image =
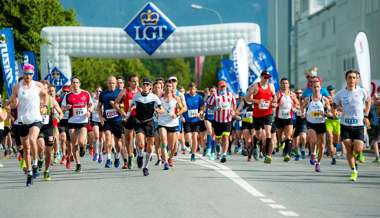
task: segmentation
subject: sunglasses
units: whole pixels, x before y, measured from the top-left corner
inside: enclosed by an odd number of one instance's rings
[[[302,92],[296,92],[296,94],[302,94]]]
[[[101,92],[103,91],[101,90],[96,90],[96,92],[100,93]]]
[[[168,81],[172,82],[176,82],[178,81],[174,79],[172,79]]]
[[[270,76],[265,76],[262,78],[266,79],[270,79]]]
[[[143,83],[143,86],[150,86],[150,83]]]
[[[30,72],[25,72],[24,75],[29,75],[27,76],[32,75],[34,74]]]

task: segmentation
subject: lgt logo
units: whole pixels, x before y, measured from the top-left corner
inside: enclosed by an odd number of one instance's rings
[[[175,31],[176,27],[169,18],[168,18],[159,10],[157,6],[150,2],[149,1],[140,11],[124,28],[124,31],[145,51],[151,56],[169,36]]]

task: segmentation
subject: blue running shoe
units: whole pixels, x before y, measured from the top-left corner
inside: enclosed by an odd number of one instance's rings
[[[94,153],[93,160],[94,161],[98,161],[98,157],[99,157],[98,153]]]
[[[143,168],[143,174],[144,176],[148,176],[149,175],[149,171],[148,168]]]
[[[195,160],[195,154],[191,154],[191,156],[190,161],[194,162]]]
[[[38,167],[37,166],[33,166],[32,169],[32,173],[33,179],[34,179],[40,176],[40,173],[38,171]]]
[[[306,154],[305,150],[301,150],[301,159],[306,159]]]
[[[100,154],[97,161],[98,161],[99,164],[103,163],[102,162],[102,155]]]
[[[112,161],[109,159],[107,159],[105,166],[105,168],[111,168],[112,166]]]
[[[120,159],[118,158],[116,158],[114,162],[115,169],[116,167],[117,169],[120,165]]]
[[[166,161],[164,164],[163,170],[169,170],[170,168],[169,169],[169,165]]]
[[[295,156],[295,161],[299,161],[300,157],[299,153],[298,155],[297,153]]]

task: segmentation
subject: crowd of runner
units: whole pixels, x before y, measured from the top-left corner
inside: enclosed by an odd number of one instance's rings
[[[213,87],[198,91],[196,83],[190,83],[187,88],[177,87],[178,79],[173,76],[166,80],[159,78],[154,81],[145,78],[141,82],[137,75],[129,75],[126,85],[122,77],[109,76],[104,91],[100,85],[91,92],[80,88],[80,78],[71,77],[71,85],[64,86],[58,95],[55,87],[47,81],[33,81],[33,65],[25,64],[23,69],[24,75],[13,88],[12,96],[0,106],[0,137],[6,158],[16,154],[21,169],[26,175],[26,186],[30,186],[42,171],[44,180],[51,180],[50,167],[60,164],[79,173],[82,169],[81,159],[88,153],[93,161],[107,168],[119,168],[126,170],[137,168],[141,169],[144,176],[149,176],[150,161],[165,170],[175,167],[176,156],[189,153],[191,162],[202,156],[210,160],[225,163],[232,153],[244,155],[247,161],[263,159],[264,163],[270,164],[275,153],[282,155],[284,162],[306,160],[313,166],[315,172],[321,172],[321,160],[325,157],[331,158],[331,164],[335,165],[339,157],[346,158],[351,174],[349,179],[356,182],[358,175],[358,163],[365,163],[363,151],[368,138],[367,132],[371,133],[371,143],[376,157],[374,162],[380,163],[378,150],[380,106],[380,96],[370,97],[365,89],[359,86],[360,72],[352,70],[345,72],[346,86],[336,93],[335,87],[330,85],[325,89],[315,71],[311,71],[307,74],[308,86],[304,89],[291,89],[289,80],[285,78],[280,79],[280,89],[277,93],[270,81],[271,75],[265,71],[261,73],[259,82],[250,86],[246,92],[241,92],[237,97],[228,91],[226,81],[221,80]]]

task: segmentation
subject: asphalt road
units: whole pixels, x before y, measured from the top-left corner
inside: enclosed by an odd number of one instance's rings
[[[349,181],[349,171],[344,160],[338,160],[337,166],[331,166],[328,160],[321,162],[321,173],[315,173],[306,160],[284,163],[280,157],[275,157],[271,165],[267,165],[260,161],[246,162],[244,157],[237,155],[230,156],[227,163],[222,165],[218,162],[198,159],[195,163],[190,162],[188,156],[179,155],[174,168],[166,172],[153,165],[155,157],[150,166],[151,176],[143,177],[141,170],[105,169],[103,165],[92,162],[87,155],[83,161],[83,170],[80,174],[67,170],[62,166],[54,166],[51,170],[52,181],[44,182],[40,176],[31,188],[25,188],[25,177],[18,167],[15,159],[0,160],[4,167],[0,169],[0,218],[16,218],[20,217],[37,218],[53,217],[60,218],[134,217],[159,218],[202,218],[285,217],[322,217],[326,218],[349,217],[380,217],[380,165],[370,163],[372,159],[368,158],[367,163],[359,166],[359,180],[354,183]]]

